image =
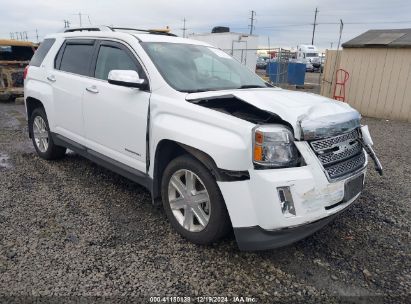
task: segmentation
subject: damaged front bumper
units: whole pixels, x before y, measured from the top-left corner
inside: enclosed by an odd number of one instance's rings
[[[328,223],[339,213],[344,210],[358,198],[363,188],[367,163],[367,158],[364,153],[365,162],[362,167],[344,178],[330,182],[324,172],[321,164],[307,142],[296,142],[297,147],[306,162],[305,166],[292,168],[259,170],[250,170],[250,180],[235,182],[218,182],[219,186],[224,197],[233,226],[238,245],[241,250],[260,250],[281,247],[292,243],[313,233]]]
[[[336,218],[338,214],[342,213],[346,208],[336,213],[327,217],[308,223],[299,226],[291,227],[275,230],[265,230],[258,226],[234,228],[234,232],[239,249],[243,251],[272,249],[286,246],[303,239],[318,231]]]

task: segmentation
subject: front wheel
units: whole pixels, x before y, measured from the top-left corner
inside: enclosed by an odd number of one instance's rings
[[[55,145],[52,139],[50,131],[46,114],[43,108],[36,108],[33,112],[30,118],[29,125],[29,129],[32,139],[32,141],[38,155],[42,158],[47,160],[58,159],[64,157],[66,151],[65,147]]]
[[[187,155],[184,155],[171,161],[164,172],[162,180],[162,196],[164,209],[171,224],[176,231],[190,241],[197,244],[211,244],[227,234],[230,229],[231,224],[222,195],[215,180],[207,168],[206,168],[198,161]]]

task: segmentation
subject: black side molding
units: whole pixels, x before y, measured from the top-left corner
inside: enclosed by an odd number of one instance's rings
[[[55,144],[61,146],[65,147],[90,160],[101,166],[106,168],[124,177],[141,185],[147,189],[151,192],[153,182],[149,175],[138,170],[123,164],[119,162],[77,143],[59,134],[51,133],[52,139]]]
[[[220,178],[217,180],[221,181],[225,181],[229,182],[234,181],[240,181],[249,180],[250,178],[249,172],[247,171],[237,171],[222,169],[217,167],[218,177]]]

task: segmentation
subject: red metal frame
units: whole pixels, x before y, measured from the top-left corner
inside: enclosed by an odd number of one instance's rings
[[[342,69],[338,69],[336,72],[336,81],[334,89],[334,93],[333,98],[337,100],[345,102],[345,85],[347,82],[350,76],[348,72],[346,70]],[[338,96],[337,93],[337,86],[338,88]]]

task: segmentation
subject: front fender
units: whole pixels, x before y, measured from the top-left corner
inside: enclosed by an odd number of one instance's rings
[[[170,113],[163,113],[156,116],[151,123],[151,151],[155,151],[159,142],[165,139],[189,146],[199,150],[210,156],[214,161],[218,168],[235,171],[248,170],[251,163],[250,149],[251,145],[251,133],[252,125],[247,123],[243,124],[243,128],[231,129],[232,126],[227,121],[230,117],[225,120],[225,127],[222,122],[217,119],[212,119],[213,123],[207,122],[202,119],[196,119],[185,116],[180,116]],[[154,160],[154,152],[151,155],[151,164]]]

